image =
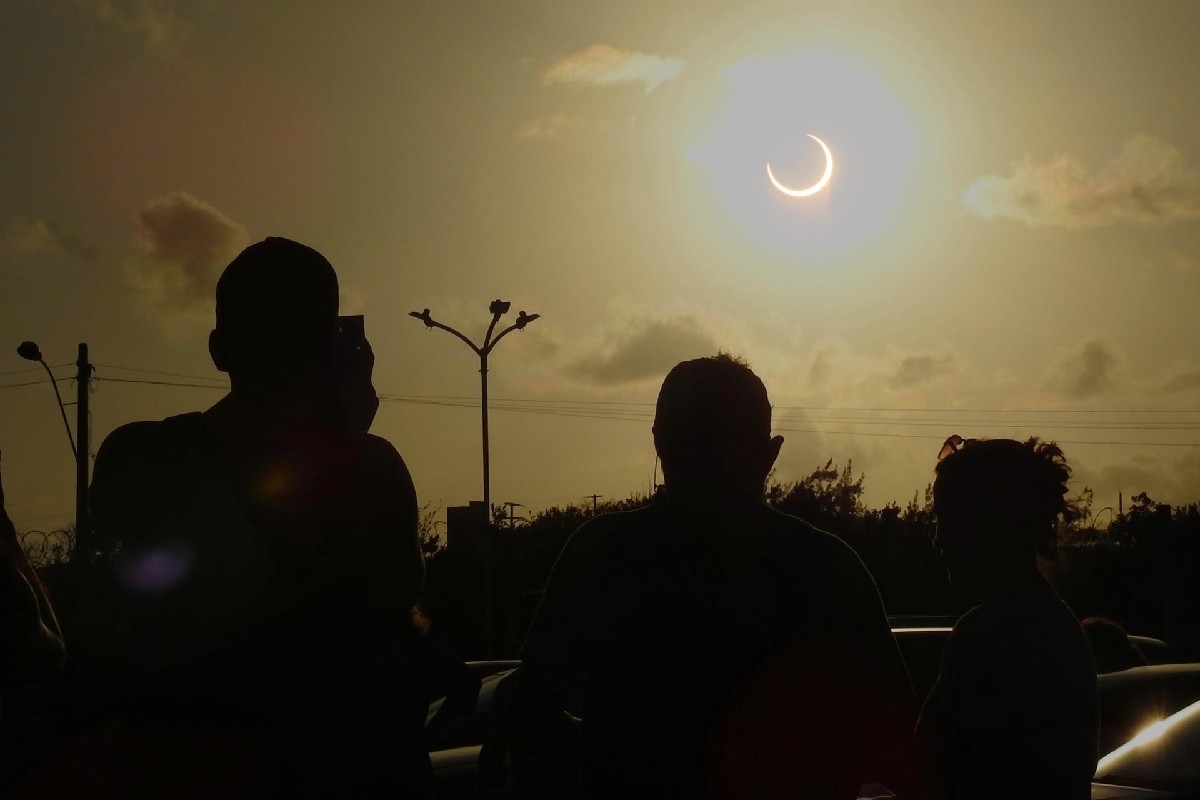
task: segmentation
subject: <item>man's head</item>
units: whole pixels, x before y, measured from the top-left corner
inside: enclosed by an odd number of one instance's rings
[[[268,384],[291,381],[327,369],[338,329],[338,281],[332,265],[316,250],[285,238],[271,237],[245,248],[225,269],[218,282],[216,292],[216,326],[209,338],[209,349],[216,367],[230,374],[232,382]]]
[[[659,394],[653,431],[656,448],[663,465],[664,477],[669,488],[701,490],[718,494],[761,497],[764,482],[778,454],[783,438],[770,436],[771,410],[764,384],[743,361],[725,354],[682,362],[667,374]]]

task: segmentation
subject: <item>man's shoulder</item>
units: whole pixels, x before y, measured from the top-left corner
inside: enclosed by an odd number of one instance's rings
[[[403,464],[403,460],[395,446],[388,440],[375,434],[364,433],[356,435],[359,445],[367,456],[386,463]]]
[[[403,483],[412,484],[412,479],[407,464],[394,445],[385,438],[372,434],[354,434],[355,446],[359,455],[361,466],[369,476],[389,482],[399,481]]]
[[[615,511],[599,514],[585,521],[574,530],[564,548],[564,552],[570,552],[572,556],[583,557],[597,556],[604,552],[619,550],[622,542],[642,540],[660,526],[659,512],[654,502],[647,506],[631,510]]]
[[[576,529],[575,536],[591,539],[603,539],[635,534],[655,526],[657,519],[656,509],[653,503],[641,508],[619,511],[612,511],[599,514],[585,521]]]
[[[100,454],[106,454],[110,456],[141,453],[167,446],[183,432],[197,429],[201,419],[199,411],[158,420],[137,421],[124,424],[111,431],[105,438],[101,446]]]
[[[788,549],[805,554],[807,557],[837,559],[851,559],[855,562],[861,562],[854,550],[842,539],[834,534],[819,528],[803,519],[777,510],[769,506],[764,506],[764,519],[768,521],[768,528]]]

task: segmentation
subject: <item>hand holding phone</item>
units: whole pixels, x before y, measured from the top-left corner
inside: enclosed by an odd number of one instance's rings
[[[364,315],[339,316],[339,344],[335,372],[343,422],[351,432],[367,433],[380,404],[372,382],[374,358],[372,349],[365,335]]]

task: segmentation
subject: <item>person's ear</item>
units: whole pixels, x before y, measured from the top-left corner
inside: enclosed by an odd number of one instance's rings
[[[213,329],[209,334],[208,343],[209,354],[215,366],[219,371],[228,372],[228,355],[224,338],[217,329]]]

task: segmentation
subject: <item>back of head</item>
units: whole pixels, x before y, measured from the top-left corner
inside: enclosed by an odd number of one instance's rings
[[[1071,472],[1058,445],[1032,437],[1023,442],[1010,439],[985,439],[970,441],[938,463],[933,491],[935,510],[953,507],[969,509],[980,519],[1000,524],[1028,536],[1021,544],[1030,546],[1041,555],[1053,556],[1056,550],[1057,525],[1060,518],[1068,522],[1078,518],[1079,510],[1066,496]]]
[[[323,362],[336,335],[338,323],[338,281],[332,265],[316,250],[294,241],[279,237],[270,237],[244,249],[225,269],[218,282],[216,292],[216,327],[209,342],[215,364],[236,379],[273,380]]]
[[[654,440],[668,483],[706,483],[740,474],[757,467],[757,456],[770,439],[771,410],[765,385],[742,360],[723,354],[682,362],[668,372],[659,394],[654,425]]]
[[[1147,664],[1146,660],[1129,638],[1125,630],[1115,621],[1102,617],[1088,617],[1081,621],[1081,626],[1086,634],[1099,673],[1113,672]]]

